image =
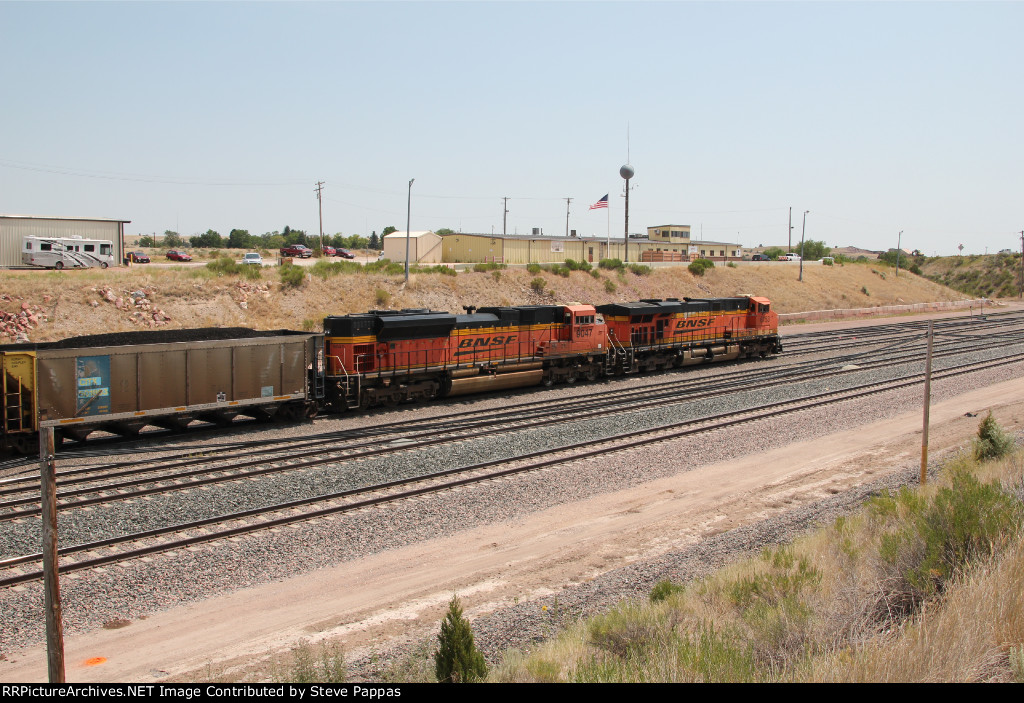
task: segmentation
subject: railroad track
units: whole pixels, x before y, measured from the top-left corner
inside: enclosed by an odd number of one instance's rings
[[[604,392],[573,400],[571,411],[530,403],[482,416],[471,412],[447,417],[443,422],[404,423],[397,433],[392,424],[365,429],[345,436],[334,435],[279,447],[262,447],[246,452],[179,459],[156,466],[115,469],[98,476],[84,468],[60,473],[59,478],[58,508],[64,510],[143,498],[148,496],[249,479],[347,461],[426,448],[522,429],[582,420],[714,398],[749,386],[749,378],[719,373],[720,382],[708,387],[708,380],[686,378],[648,388]],[[32,517],[40,513],[36,478],[0,480],[0,521]],[[773,384],[793,384],[821,378],[822,373],[853,373],[840,369],[846,357],[814,365],[792,364],[761,378]],[[872,364],[873,370],[919,360],[920,356],[915,348],[902,348],[899,353]],[[936,345],[936,360],[969,351],[960,340]],[[394,442],[399,436],[402,442],[398,447]]]
[[[59,551],[62,561],[60,573],[73,573],[163,552],[172,552],[205,543],[237,538],[245,534],[349,512],[526,472],[536,471],[605,454],[684,437],[700,432],[711,432],[742,424],[848,401],[919,384],[924,374],[915,374],[897,381],[887,380],[768,404],[572,444],[553,451],[545,450],[397,480],[375,486],[342,491],[103,540],[63,548]],[[42,576],[39,554],[0,559],[0,588],[39,580]],[[980,363],[964,364],[933,372],[934,380],[1023,362],[1024,352]]]

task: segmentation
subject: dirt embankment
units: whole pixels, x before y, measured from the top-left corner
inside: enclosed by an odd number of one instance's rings
[[[518,268],[483,273],[467,272],[452,276],[414,273],[407,285],[402,277],[377,274],[344,274],[323,278],[309,273],[300,288],[283,287],[276,268],[264,268],[260,279],[250,280],[235,276],[218,276],[202,266],[168,268],[137,266],[130,269],[51,272],[35,271],[1,271],[0,279],[0,344],[12,341],[50,341],[83,334],[167,327],[245,326],[260,329],[320,329],[323,317],[379,309],[424,308],[461,312],[465,306],[553,304],[577,301],[599,304],[652,298],[713,297],[753,294],[770,297],[779,313],[963,299],[965,295],[904,271],[897,278],[891,269],[879,264],[852,264],[824,267],[813,263],[804,267],[802,283],[798,279],[798,266],[771,262],[762,266],[716,267],[701,277],[692,276],[685,267],[662,268],[645,275],[600,270],[596,275],[578,271],[565,278],[548,272],[533,274]]]

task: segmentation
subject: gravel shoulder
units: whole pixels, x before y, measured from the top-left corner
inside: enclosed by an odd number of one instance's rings
[[[822,437],[788,444],[784,427],[709,436],[706,442],[730,446],[723,454],[698,454],[681,472],[627,485],[615,491],[508,513],[509,517],[482,523],[467,518],[464,528],[296,575],[276,574],[276,579],[174,607],[155,597],[146,614],[120,629],[101,629],[66,637],[67,678],[74,682],[199,680],[208,678],[253,679],[264,659],[301,641],[339,640],[352,660],[355,677],[374,677],[378,654],[410,648],[433,635],[452,592],[458,592],[489,655],[540,639],[554,630],[553,611],[540,608],[557,596],[564,616],[580,615],[646,588],[661,577],[687,577],[769,541],[786,537],[858,502],[868,490],[912,480],[919,463],[921,417],[910,392],[895,413],[886,399],[833,424],[844,429]],[[976,414],[991,409],[1003,426],[1018,433],[1024,420],[1024,383],[1018,370],[977,382],[978,388],[935,400],[931,413],[931,459],[962,447],[978,428]],[[631,470],[674,463],[693,446],[672,442],[617,453],[578,465],[577,472]],[[0,658],[1,681],[44,681],[46,672],[45,649],[38,645]],[[470,488],[447,495],[449,503],[471,502]],[[558,471],[546,471],[552,495],[560,491]],[[105,656],[105,664],[89,667],[83,662]],[[508,490],[509,482],[493,482],[494,490]],[[402,509],[416,512],[418,501]]]

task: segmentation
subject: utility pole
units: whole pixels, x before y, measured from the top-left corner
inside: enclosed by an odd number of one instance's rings
[[[319,222],[320,244],[321,256],[323,251],[323,236],[322,213],[322,191],[324,182],[318,181],[315,190],[317,195],[319,214]]]
[[[564,198],[567,202],[566,230],[565,235],[567,238],[569,234],[569,223],[570,209],[570,205],[572,198]]]
[[[931,375],[933,340],[933,322],[931,319],[928,324],[928,339],[926,360],[925,381],[923,405],[923,418],[922,447],[920,473],[920,485],[925,485],[927,477],[927,463],[930,409],[930,397]]]
[[[411,207],[411,188],[415,179],[410,179],[408,186],[407,217],[406,242],[405,261],[405,282],[408,283],[409,279],[409,261],[410,239]]]
[[[900,231],[898,235],[898,241],[896,261],[896,265],[895,276],[898,277],[899,267],[899,262],[901,250],[901,241],[902,231]]]
[[[788,240],[787,253],[792,253],[792,232],[793,228],[792,221],[792,208],[790,205],[789,210],[789,219]]]
[[[806,216],[810,211],[804,211],[803,216],[803,222],[801,239],[800,256],[800,264],[799,279],[802,283],[803,260],[804,248],[804,238],[806,226]]]
[[[45,427],[40,430],[42,541],[44,584],[44,601],[47,647],[48,677],[51,684],[65,682],[63,629],[59,579],[56,484],[55,436],[53,427]]]
[[[503,237],[507,236],[507,215],[509,211],[507,208],[507,202],[510,197],[504,197],[503,199],[504,203],[503,208]]]
[[[1024,231],[1021,231],[1021,252],[1022,256],[1021,261],[1021,276],[1020,297],[1024,300]]]

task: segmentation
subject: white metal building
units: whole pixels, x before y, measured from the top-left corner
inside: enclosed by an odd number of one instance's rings
[[[124,225],[131,221],[126,220],[18,215],[0,215],[0,268],[21,267],[21,247],[24,236],[51,237],[77,237],[110,241],[113,245],[114,262],[122,262],[124,255]]]

